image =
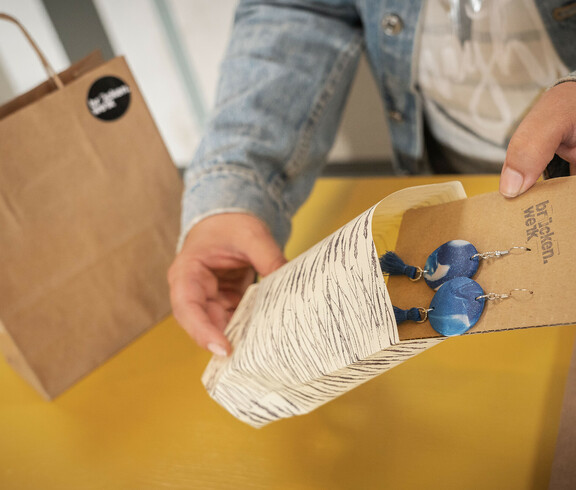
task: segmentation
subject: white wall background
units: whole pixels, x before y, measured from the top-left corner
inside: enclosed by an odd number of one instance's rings
[[[116,55],[126,56],[175,163],[181,167],[190,160],[201,136],[203,122],[214,101],[219,65],[226,46],[237,0],[93,0]],[[376,161],[386,159],[390,154],[386,125],[376,88],[367,67],[367,62],[363,62],[354,85],[335,146],[330,156],[331,163],[363,160]],[[0,103],[28,90],[44,80],[46,76],[27,44],[15,27],[0,23]],[[0,0],[0,10],[14,15],[26,26],[57,70],[65,69],[70,63],[46,12],[40,0]],[[168,26],[162,14],[168,14]]]
[[[3,79],[4,88],[0,95],[0,104],[10,99],[15,95],[29,90],[45,80],[47,76],[39,60],[20,30],[14,25],[8,22],[0,20],[0,75]],[[41,0],[0,0],[0,11],[14,16],[25,26],[56,70],[61,71],[69,65],[69,60],[64,50],[45,10]]]

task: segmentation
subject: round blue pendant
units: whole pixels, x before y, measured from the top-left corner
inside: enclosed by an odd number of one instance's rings
[[[429,287],[436,290],[444,283],[456,277],[473,277],[478,269],[479,263],[479,258],[472,256],[478,253],[476,248],[470,242],[463,240],[452,240],[440,246],[430,254],[425,264],[423,276]]]
[[[439,288],[431,302],[428,316],[431,326],[440,334],[446,336],[451,336],[463,334],[476,324],[482,313],[485,302],[485,298],[475,299],[484,294],[480,285],[471,279],[466,277],[457,277],[445,283]]]

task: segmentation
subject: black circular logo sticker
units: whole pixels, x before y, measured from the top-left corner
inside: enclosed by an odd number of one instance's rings
[[[107,76],[96,80],[92,85],[89,91],[87,101],[87,105],[92,115],[102,120],[109,121],[115,120],[121,117],[128,109],[130,102],[130,88],[125,82],[118,78],[111,76]]]

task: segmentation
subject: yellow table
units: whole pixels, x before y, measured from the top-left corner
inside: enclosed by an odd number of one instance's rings
[[[564,384],[576,331],[574,326],[544,328],[452,338],[308,415],[280,421],[257,431],[239,422],[209,398],[199,380],[210,355],[196,347],[170,317],[52,403],[44,401],[0,360],[0,489],[356,489],[531,489],[547,488],[559,420]],[[295,219],[294,235],[286,251],[291,258],[393,191],[406,186],[452,179],[436,178],[321,179],[307,204]],[[497,190],[497,177],[465,177],[461,179],[469,195]]]

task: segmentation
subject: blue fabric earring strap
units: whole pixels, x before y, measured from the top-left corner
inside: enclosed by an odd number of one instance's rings
[[[419,322],[423,319],[421,313],[422,309],[416,307],[404,310],[395,306],[393,306],[396,323],[397,325],[407,321]]]
[[[384,274],[391,275],[405,275],[414,280],[418,275],[418,267],[407,265],[395,252],[389,251],[380,257],[380,267]]]

